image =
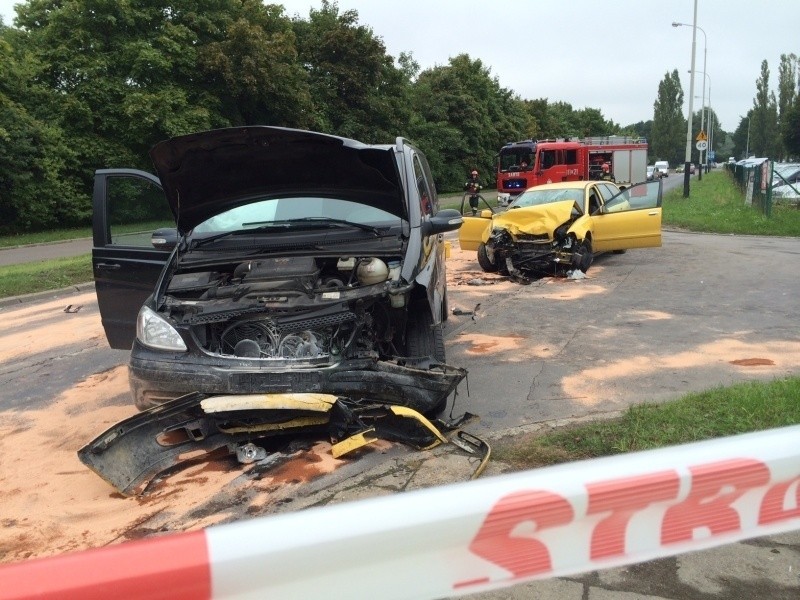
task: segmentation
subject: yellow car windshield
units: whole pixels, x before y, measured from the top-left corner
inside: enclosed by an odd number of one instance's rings
[[[576,202],[581,206],[583,202],[583,189],[532,189],[528,190],[521,195],[511,204],[509,208],[518,207],[527,207],[547,204],[569,200]]]

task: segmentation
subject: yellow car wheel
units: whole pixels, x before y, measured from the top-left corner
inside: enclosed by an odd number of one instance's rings
[[[490,260],[485,244],[481,243],[478,248],[477,253],[477,257],[479,264],[483,270],[483,271],[491,273],[498,271],[498,266]]]

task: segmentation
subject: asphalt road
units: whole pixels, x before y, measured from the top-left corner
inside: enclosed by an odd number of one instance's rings
[[[0,249],[0,267],[18,264],[69,257],[92,253],[92,241],[90,237],[63,242],[29,245]]]
[[[526,287],[503,282],[483,286],[467,285],[491,280],[471,263],[463,264],[455,285],[451,285],[452,305],[468,310],[480,301],[477,319],[452,317],[447,327],[448,361],[469,368],[470,397],[460,399],[463,409],[482,415],[482,426],[491,430],[517,427],[533,422],[615,410],[634,402],[666,400],[690,392],[749,379],[783,376],[800,371],[800,324],[796,317],[800,246],[796,239],[692,234],[667,231],[662,248],[632,250],[622,255],[599,256],[583,281],[544,278]]]

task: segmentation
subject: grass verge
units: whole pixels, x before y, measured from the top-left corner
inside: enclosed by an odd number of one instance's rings
[[[0,268],[0,298],[62,288],[81,283],[92,281],[93,277],[91,255],[86,255],[39,262],[14,265]]]
[[[664,194],[663,203],[663,225],[703,232],[712,232],[716,233],[785,236],[800,236],[800,209],[794,205],[783,204],[773,205],[771,218],[767,218],[756,208],[745,204],[742,193],[727,172],[719,170],[705,174],[701,182],[692,176],[689,198],[683,198],[683,186],[679,186]]]
[[[54,230],[43,232],[18,234],[16,235],[0,236],[0,248],[6,248],[34,244],[62,241],[92,237],[92,231],[90,227],[85,228],[63,229]]]
[[[620,418],[561,428],[547,434],[530,434],[499,442],[493,450],[493,457],[521,470],[558,463],[644,450],[796,424],[800,423],[800,377],[790,377],[766,382],[748,382],[687,395],[680,399],[661,404],[643,404],[630,407]]]

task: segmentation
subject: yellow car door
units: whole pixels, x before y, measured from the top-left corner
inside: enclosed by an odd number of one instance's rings
[[[645,247],[661,247],[662,185],[660,180],[637,184],[630,187],[604,202],[599,211],[592,214],[593,250],[596,252]]]
[[[484,232],[490,229],[492,220],[491,218],[492,212],[489,210],[484,210],[477,216],[464,216],[462,225],[459,231],[459,244],[462,250],[473,251],[477,251],[480,243],[484,241]]]

